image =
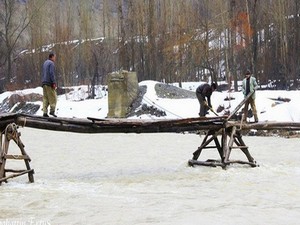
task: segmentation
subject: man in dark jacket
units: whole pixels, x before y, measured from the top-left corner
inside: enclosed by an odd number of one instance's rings
[[[55,114],[55,110],[57,102],[56,84],[55,71],[55,67],[54,63],[56,59],[56,55],[54,53],[50,53],[49,55],[49,59],[46,60],[43,65],[42,70],[42,77],[43,97],[43,116],[45,117],[49,117],[48,112],[48,108],[50,105],[50,115],[57,117]]]
[[[212,93],[216,90],[217,86],[214,82],[210,85],[206,83],[202,84],[196,89],[196,95],[200,105],[200,110],[199,115],[200,117],[204,117],[209,109],[212,108],[211,101],[211,97]]]

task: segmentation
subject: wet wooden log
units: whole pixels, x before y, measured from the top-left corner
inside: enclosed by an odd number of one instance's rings
[[[229,121],[226,123],[226,127],[230,127],[235,126],[239,127],[240,130],[249,130],[253,129],[258,130],[293,130],[295,131],[300,130],[300,123],[298,122],[284,122],[266,121],[263,122],[263,121],[255,123],[242,123],[242,124],[239,122]]]
[[[193,160],[194,159],[188,161],[189,166],[199,165],[202,166],[216,167],[219,166],[223,168],[224,168],[225,164],[221,162],[216,160],[211,160],[203,161]]]
[[[188,131],[206,130],[213,129],[217,130],[224,126],[223,119],[219,117],[207,118],[199,118],[177,119],[146,120],[111,119],[100,120],[82,119],[56,118],[49,118],[33,116],[20,116],[16,119],[16,123],[21,126],[50,130],[61,131],[77,132],[82,133],[145,133],[168,132],[172,132],[176,133]]]
[[[228,128],[233,126],[237,126],[241,129],[246,130],[252,129],[263,130],[300,130],[300,122],[271,122],[245,123],[241,124],[237,121],[229,121],[230,117],[223,116],[219,117],[208,117],[202,118],[198,117],[194,118],[178,119],[141,120],[139,119],[105,119],[91,118],[87,119],[75,118],[56,118],[52,117],[46,118],[45,117],[22,114],[8,114],[0,115],[0,128],[5,126],[13,121],[20,126],[32,127],[33,128],[60,131],[87,133],[145,133],[168,132],[175,132],[175,133],[188,131],[218,130],[223,127]]]
[[[249,162],[238,160],[231,160],[223,163],[227,165],[228,165],[236,163],[239,164],[243,164],[250,165],[252,167],[257,167],[258,165],[254,162]]]

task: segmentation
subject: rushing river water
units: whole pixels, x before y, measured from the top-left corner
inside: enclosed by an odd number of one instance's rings
[[[246,165],[233,165],[227,169],[204,167],[188,167],[187,162],[200,144],[204,136],[189,134],[83,134],[47,131],[20,127],[21,138],[32,161],[30,165],[35,171],[35,183],[28,183],[28,176],[24,175],[10,180],[0,186],[0,225],[35,225],[39,224],[64,225],[74,224],[83,225],[195,225],[199,224],[226,225],[251,224],[298,225],[300,217],[300,139],[288,139],[277,137],[242,137],[260,167],[252,168]],[[204,150],[199,159],[218,158],[217,150]],[[17,167],[24,168],[24,162],[9,160],[6,167]],[[231,159],[247,159],[236,150],[231,154]],[[9,151],[19,153],[17,146],[12,142]]]

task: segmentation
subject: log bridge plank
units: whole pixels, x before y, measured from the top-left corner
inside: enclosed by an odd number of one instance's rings
[[[179,133],[180,132],[205,132],[206,134],[201,144],[193,154],[193,158],[187,162],[191,166],[197,165],[210,166],[219,166],[225,168],[232,163],[247,164],[253,167],[258,166],[250,153],[242,138],[241,132],[244,130],[256,129],[257,130],[287,130],[300,131],[300,123],[294,122],[273,122],[243,123],[231,120],[232,114],[228,116],[208,117],[201,118],[201,117],[181,119],[139,120],[141,119],[108,119],[88,118],[84,119],[74,118],[64,118],[44,117],[24,114],[12,113],[0,114],[0,128],[3,134],[6,127],[10,124],[15,124],[19,126],[50,130],[67,132],[90,133],[142,133],[171,132]],[[0,142],[0,183],[14,177],[28,173],[29,182],[34,182],[33,176],[34,172],[30,167],[29,163],[31,159],[24,150],[24,146],[18,135],[12,138],[19,147],[21,151],[22,155],[18,156],[7,154],[9,142],[5,137],[5,145],[2,146],[2,135]],[[19,159],[24,160],[27,170],[17,171],[5,169],[5,162],[9,159]],[[211,148],[217,148],[221,160],[209,159],[205,161],[198,160],[202,151]],[[245,154],[248,161],[236,160],[230,160],[230,154],[233,149],[239,149]],[[9,176],[4,175],[8,172],[16,172],[16,174]],[[240,108],[245,100],[237,107]],[[235,108],[234,112],[238,111]],[[209,144],[214,143],[214,145]]]

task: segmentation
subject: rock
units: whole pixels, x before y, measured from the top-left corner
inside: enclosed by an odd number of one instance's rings
[[[34,114],[39,110],[40,106],[39,104],[35,104],[31,102],[42,101],[43,97],[42,95],[34,93],[26,94],[28,95],[23,95],[15,93],[8,97],[4,99],[2,103],[0,105],[0,112],[5,113],[9,112],[18,113]]]

